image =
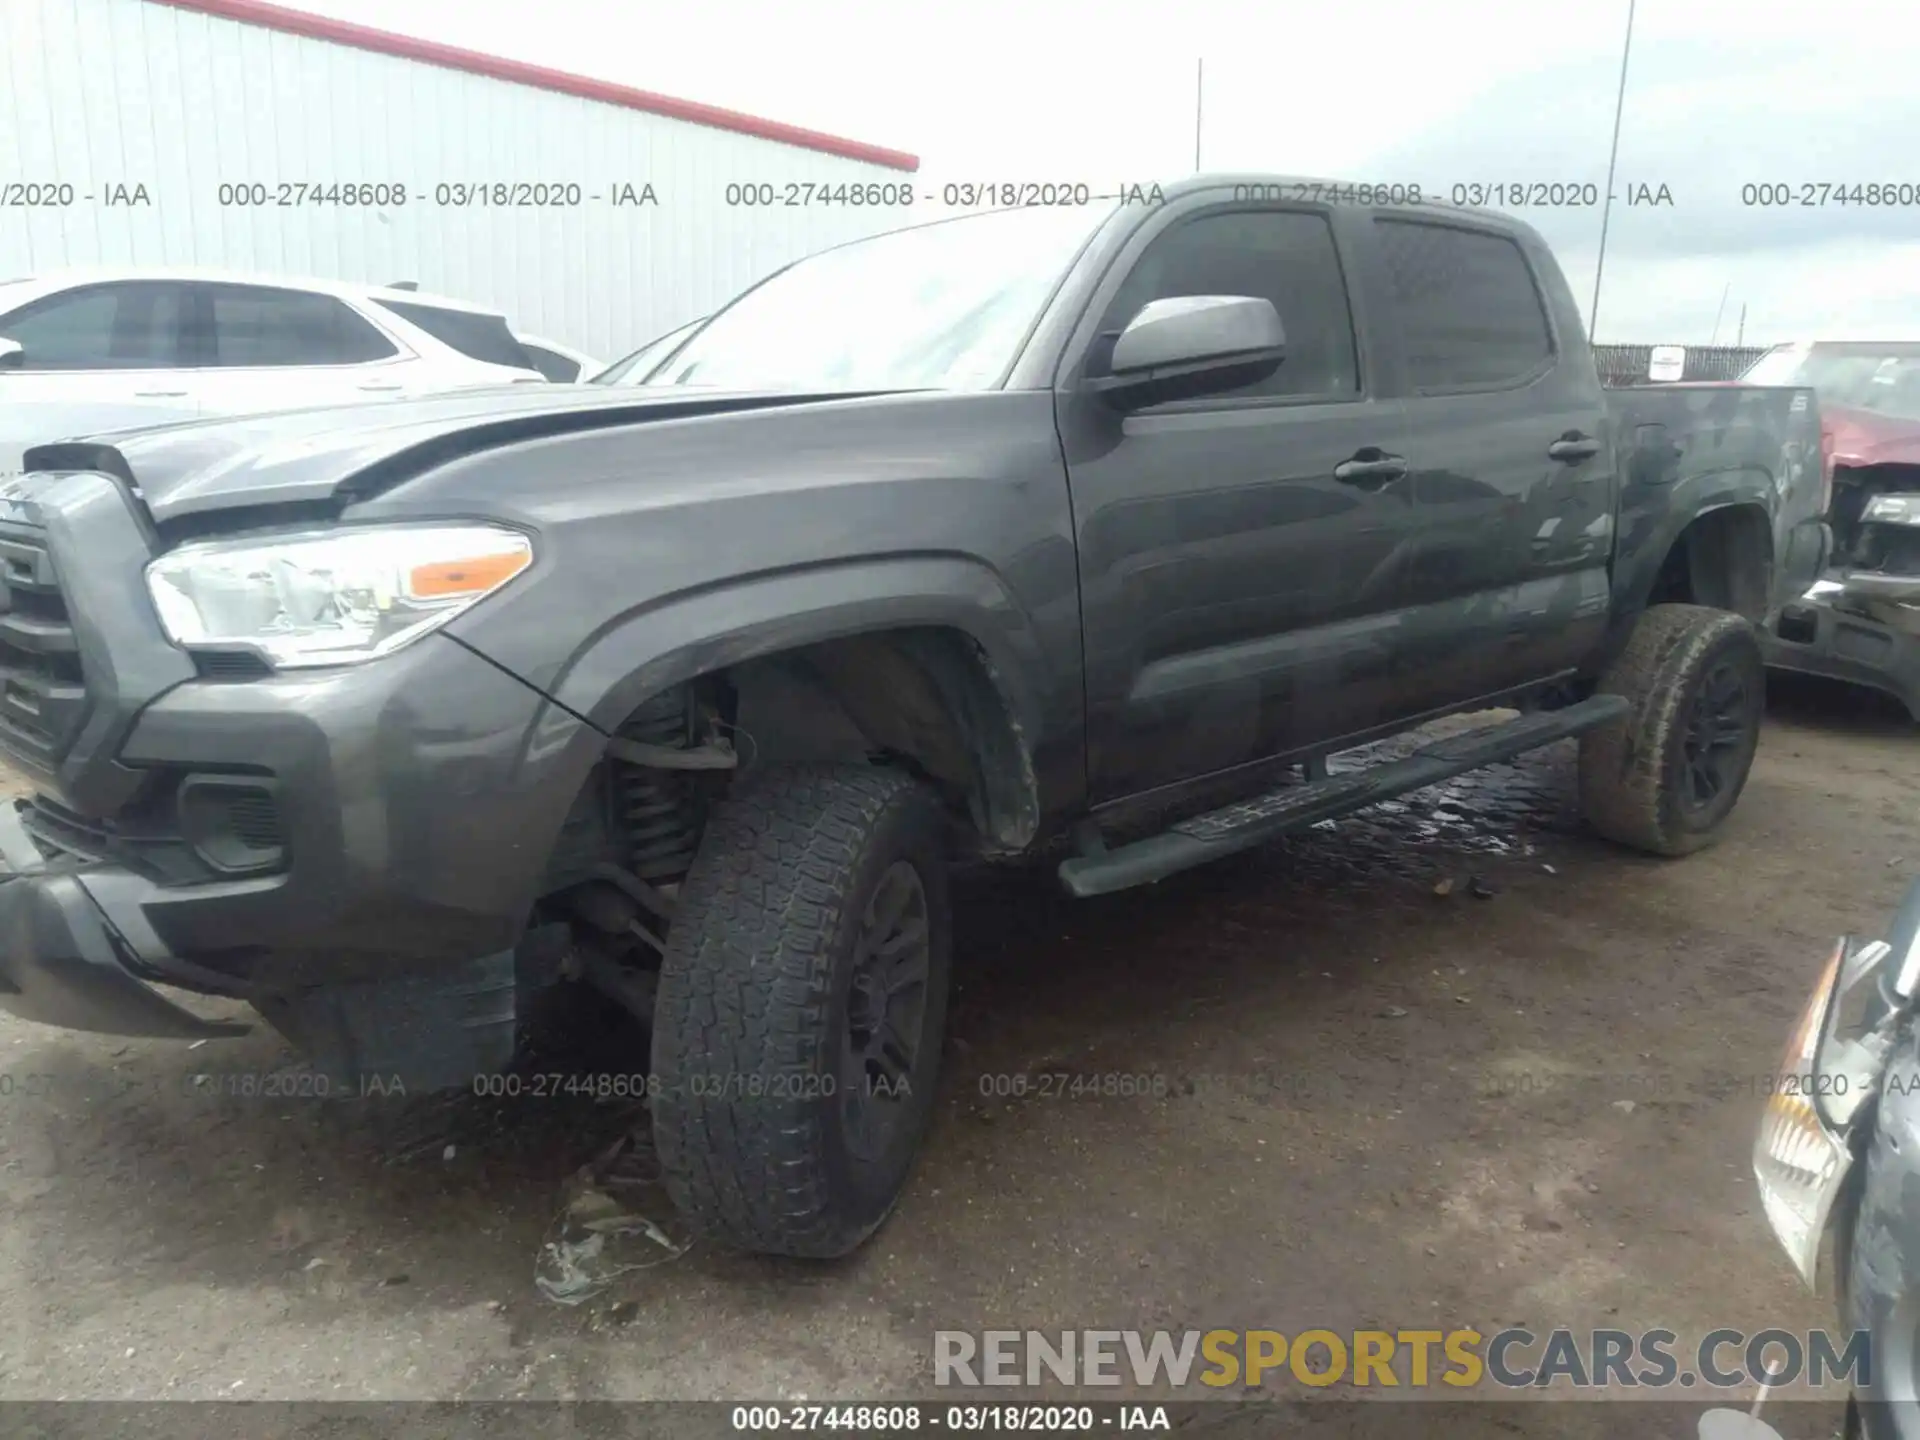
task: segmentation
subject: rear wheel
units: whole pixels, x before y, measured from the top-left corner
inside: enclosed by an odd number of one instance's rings
[[[885,1220],[905,1183],[929,1120],[945,1023],[950,954],[944,811],[927,787],[902,772],[850,765],[773,771],[722,806],[710,823],[681,893],[661,972],[654,1019],[655,1135],[667,1187],[691,1225],[707,1236],[760,1252],[828,1259],[852,1251]]]
[[[1599,683],[1598,692],[1623,695],[1632,705],[1627,716],[1587,733],[1581,741],[1579,772],[1582,807],[1589,824],[1606,838],[1652,853],[1671,856],[1691,853],[1713,842],[1744,788],[1756,750],[1764,699],[1763,661],[1753,626],[1737,614],[1693,605],[1665,604],[1651,607],[1640,617],[1626,647]]]

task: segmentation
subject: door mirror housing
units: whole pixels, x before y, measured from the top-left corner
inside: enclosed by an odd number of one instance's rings
[[[1285,330],[1273,304],[1265,298],[1244,296],[1182,296],[1153,300],[1141,308],[1116,339],[1105,372],[1090,379],[1091,388],[1121,409],[1238,388],[1271,375],[1286,358]]]
[[[0,370],[19,369],[24,365],[24,348],[20,342],[0,335]]]

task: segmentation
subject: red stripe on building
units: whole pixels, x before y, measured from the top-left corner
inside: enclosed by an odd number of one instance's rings
[[[918,156],[725,109],[390,32],[253,0],[152,0],[176,8],[559,93],[893,169],[914,172],[919,168]]]

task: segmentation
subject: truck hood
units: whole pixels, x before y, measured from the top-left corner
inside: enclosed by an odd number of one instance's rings
[[[511,384],[405,400],[387,400],[222,418],[121,431],[30,447],[20,465],[27,470],[93,470],[115,475],[131,486],[157,523],[218,511],[365,498],[433,467],[479,450],[585,430],[721,415],[768,408],[860,400],[876,392],[805,394],[588,386]]]
[[[0,405],[0,480],[22,470],[24,453],[38,445],[72,436],[84,436],[198,420],[197,410],[131,400],[127,401],[40,401]]]
[[[1849,407],[1822,405],[1823,425],[1831,437],[1835,463],[1852,467],[1894,463],[1920,464],[1920,421]]]

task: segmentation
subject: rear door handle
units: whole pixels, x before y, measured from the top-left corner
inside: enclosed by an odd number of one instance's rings
[[[1365,447],[1349,459],[1335,466],[1332,473],[1336,480],[1364,488],[1380,486],[1408,475],[1409,467],[1404,457],[1389,454],[1375,447]]]
[[[400,384],[394,383],[380,384],[371,383],[359,385],[358,389],[363,392],[377,392],[381,393],[396,392],[403,388]]]
[[[1599,454],[1600,444],[1597,439],[1575,432],[1570,432],[1548,446],[1548,454],[1551,459],[1564,463],[1577,463]]]
[[[135,392],[137,398],[184,398],[188,392],[181,390],[173,390],[171,391],[151,391]]]

